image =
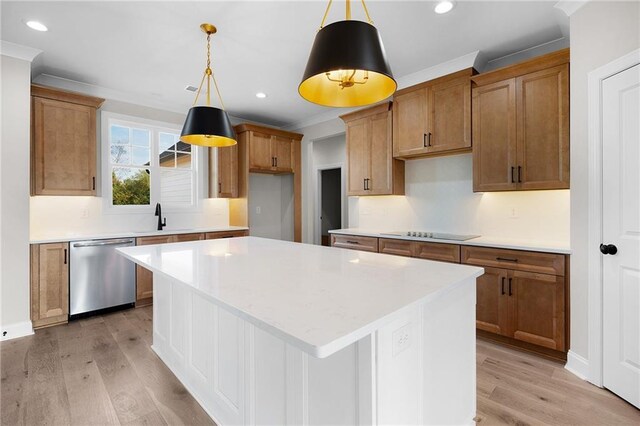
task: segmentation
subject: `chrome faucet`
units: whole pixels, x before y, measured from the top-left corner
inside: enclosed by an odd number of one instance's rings
[[[162,216],[161,204],[157,202],[156,206],[155,211],[155,216],[158,216],[158,220],[157,229],[159,231],[163,230],[163,227],[167,226],[166,220],[166,216],[163,221]]]

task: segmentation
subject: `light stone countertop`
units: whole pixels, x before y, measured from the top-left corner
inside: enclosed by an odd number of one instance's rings
[[[406,308],[437,299],[441,295],[462,285],[472,283],[484,270],[478,267],[356,251],[253,237],[116,248],[126,257],[156,274],[164,275],[194,290],[212,302],[262,329],[318,358],[324,358],[363,338],[391,321]]]
[[[348,235],[367,236],[371,237],[417,241],[454,244],[469,246],[476,246],[541,252],[561,254],[571,254],[572,251],[568,242],[533,240],[517,239],[501,238],[486,236],[482,236],[465,241],[447,240],[431,238],[419,238],[400,235],[393,235],[389,233],[394,231],[388,231],[372,230],[357,228],[347,228],[345,229],[329,230],[330,234]]]
[[[247,227],[231,226],[225,226],[221,227],[190,228],[178,229],[165,229],[161,231],[155,230],[135,232],[104,233],[100,234],[86,234],[72,233],[56,236],[40,236],[30,239],[30,244],[39,244],[57,242],[69,242],[89,240],[109,239],[120,238],[133,238],[154,236],[184,234],[197,233],[217,232],[232,231],[247,230]]]

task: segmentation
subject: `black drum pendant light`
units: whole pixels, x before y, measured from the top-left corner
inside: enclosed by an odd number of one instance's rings
[[[215,78],[210,66],[210,41],[211,35],[217,32],[216,26],[206,23],[199,26],[207,35],[207,65],[193,104],[188,113],[181,133],[180,140],[188,144],[212,147],[223,147],[233,145],[237,143],[235,131],[225,110]],[[211,107],[210,97],[211,89],[211,80],[213,80],[215,89],[222,108]],[[206,95],[206,106],[196,106],[205,78],[207,82]]]
[[[351,20],[350,0],[346,0],[346,20],[337,22],[324,26],[332,1],[330,0],[323,18],[320,29],[316,35],[303,77],[298,89],[301,96],[312,103],[334,107],[351,107],[367,105],[383,100],[392,95],[397,87],[387,60],[382,40],[378,31],[373,25],[364,1],[362,3],[368,22]]]

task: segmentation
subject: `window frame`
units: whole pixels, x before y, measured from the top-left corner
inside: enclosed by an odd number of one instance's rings
[[[154,214],[156,203],[161,202],[161,181],[160,174],[163,168],[159,164],[159,132],[180,133],[181,129],[177,124],[152,120],[139,117],[114,113],[106,111],[101,111],[101,171],[100,175],[101,181],[101,195],[104,199],[103,209],[106,214]],[[112,168],[119,166],[111,164],[111,151],[110,129],[113,125],[146,130],[150,131],[150,166],[148,167],[151,172],[150,187],[150,205],[113,205]],[[191,151],[193,168],[191,169],[192,181],[192,205],[183,207],[173,204],[162,204],[163,213],[197,213],[202,211],[202,202],[204,186],[204,169],[206,153],[201,147],[192,144]],[[122,167],[147,168],[143,166],[133,166],[124,165]],[[180,168],[174,168],[170,170],[180,171]]]

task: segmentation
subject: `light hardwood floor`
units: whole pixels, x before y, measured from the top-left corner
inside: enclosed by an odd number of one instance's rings
[[[107,425],[111,424],[134,425],[212,425],[212,421],[181,384],[150,349],[152,335],[151,306],[91,318],[39,331],[33,336],[0,343],[0,408],[2,425]],[[482,425],[506,424],[523,425],[553,424],[602,425],[640,424],[640,412],[612,394],[580,380],[563,369],[560,364],[478,340],[478,423]]]

